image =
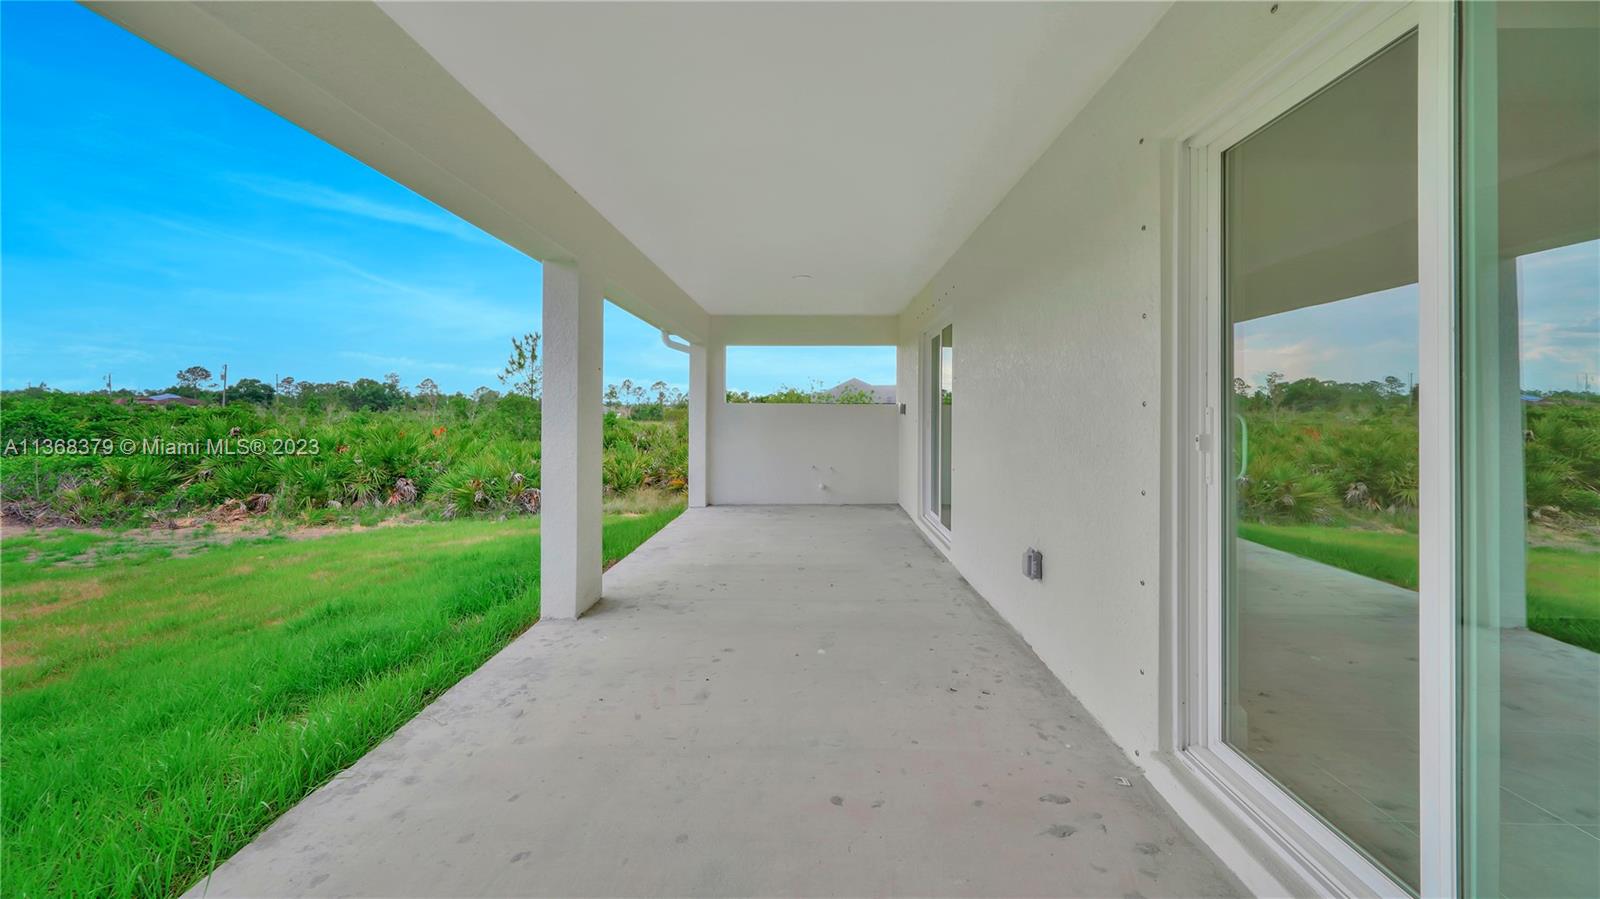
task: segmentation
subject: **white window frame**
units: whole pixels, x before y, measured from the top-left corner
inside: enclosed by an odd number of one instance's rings
[[[951,529],[944,526],[938,514],[938,497],[932,479],[933,469],[931,429],[933,423],[942,413],[942,408],[937,404],[929,402],[932,392],[930,380],[937,360],[933,358],[930,349],[931,341],[948,327],[953,327],[953,317],[944,317],[923,331],[920,338],[917,389],[919,406],[926,409],[926,415],[917,424],[919,431],[919,500],[918,519],[947,549],[951,541]],[[954,519],[953,508],[954,493],[952,489],[952,523]],[[952,372],[952,392],[956,388]]]
[[[1306,883],[1328,896],[1407,896],[1411,893],[1224,741],[1222,563],[1223,462],[1217,450],[1224,345],[1221,301],[1221,154],[1411,31],[1418,35],[1419,381],[1427,385],[1419,400],[1420,575],[1419,592],[1419,708],[1421,896],[1446,897],[1458,894],[1457,691],[1457,387],[1455,288],[1455,4],[1447,2],[1416,2],[1403,5],[1350,4],[1312,19],[1227,88],[1183,134],[1170,161],[1172,255],[1167,312],[1175,334],[1169,391],[1168,610],[1174,625],[1169,643],[1167,739],[1176,759],[1250,832]]]

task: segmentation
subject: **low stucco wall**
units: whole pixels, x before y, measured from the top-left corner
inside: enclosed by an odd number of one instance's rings
[[[897,406],[888,405],[810,405],[720,404],[711,420],[710,504],[719,505],[782,504],[889,504],[897,502]]]

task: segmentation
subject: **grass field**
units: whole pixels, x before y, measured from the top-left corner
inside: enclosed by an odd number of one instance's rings
[[[206,547],[190,558],[174,557],[172,549],[100,533],[54,532],[8,537],[0,547],[4,600],[0,645],[4,732],[0,745],[3,817],[0,875],[6,896],[163,896],[182,891],[304,796],[371,748],[538,619],[539,520],[516,518],[505,521],[462,521],[399,526],[301,541],[273,535]],[[603,557],[620,559],[675,517],[681,506],[637,517],[606,517]]]
[[[1549,547],[1529,547],[1527,561],[1528,628],[1590,651],[1600,652],[1600,553]],[[1418,553],[1416,535],[1310,525],[1271,525],[1244,522],[1237,527],[1240,538],[1410,589],[1417,589]]]

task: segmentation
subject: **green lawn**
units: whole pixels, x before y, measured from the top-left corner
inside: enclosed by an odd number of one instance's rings
[[[1549,547],[1529,547],[1527,563],[1528,628],[1571,644],[1600,653],[1600,553]],[[1240,538],[1413,590],[1417,589],[1418,549],[1415,535],[1309,525],[1270,525],[1243,522],[1237,527]]]
[[[104,535],[70,534],[8,538],[0,549],[0,643],[3,713],[0,874],[6,896],[156,896],[178,894],[304,796],[350,764],[538,618],[539,539],[536,519],[429,523],[295,541],[273,536],[209,548],[187,559]],[[679,514],[681,507],[635,517],[609,516],[603,529],[606,561],[621,558]],[[91,566],[70,563],[93,546],[97,553]]]

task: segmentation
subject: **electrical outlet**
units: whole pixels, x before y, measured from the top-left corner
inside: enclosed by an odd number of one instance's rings
[[[1042,552],[1030,546],[1026,551],[1024,557],[1024,575],[1030,579],[1042,581]]]

